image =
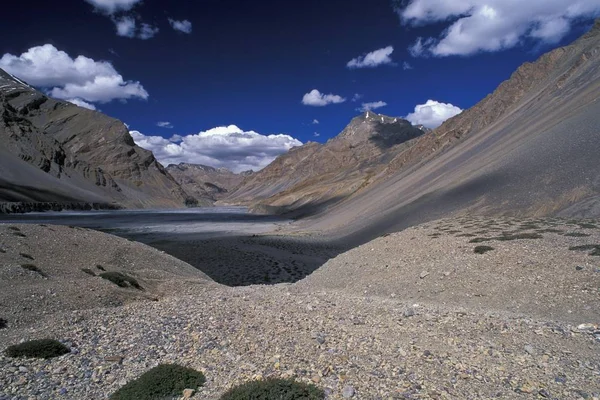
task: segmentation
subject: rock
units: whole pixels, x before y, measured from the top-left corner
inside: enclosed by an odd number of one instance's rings
[[[19,372],[26,373],[30,371],[26,368],[27,367],[22,366],[21,366],[18,368]]]
[[[550,395],[548,391],[544,389],[540,389],[538,392],[539,395],[544,398],[550,398]]]
[[[577,329],[581,331],[592,331],[596,329],[596,326],[590,323],[585,323],[577,326]]]
[[[355,392],[355,391],[354,387],[350,386],[345,386],[343,389],[342,394],[343,398],[351,398],[354,396]]]
[[[411,308],[406,309],[403,314],[405,318],[406,317],[411,317],[415,315],[416,315],[415,309],[411,307]]]
[[[123,361],[124,357],[120,356],[107,356],[109,357],[105,357],[104,360],[110,362],[120,363]]]
[[[579,271],[583,270],[584,268],[581,266],[576,266],[576,270]]]
[[[420,275],[420,279],[424,279],[425,278],[429,275],[429,272],[425,271],[423,271]]]
[[[526,345],[525,344],[524,349],[527,353],[531,355],[535,355],[536,352],[535,351],[534,347],[530,345]]]
[[[193,389],[185,389],[183,392],[183,398],[185,399],[189,399],[193,397],[195,393],[195,390]]]

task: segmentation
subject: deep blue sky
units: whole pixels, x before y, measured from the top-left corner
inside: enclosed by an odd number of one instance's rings
[[[103,112],[119,119],[147,135],[191,134],[218,126],[234,124],[245,130],[253,130],[263,134],[286,133],[304,142],[311,140],[323,141],[339,133],[357,112],[360,103],[349,101],[355,92],[362,94],[361,102],[385,101],[389,105],[376,111],[387,115],[402,116],[412,112],[415,106],[431,99],[467,108],[478,102],[525,61],[533,60],[550,48],[570,42],[589,26],[590,21],[577,25],[557,44],[548,45],[525,42],[509,50],[465,56],[412,58],[407,49],[418,36],[437,37],[448,24],[440,23],[419,27],[409,27],[402,24],[390,0],[193,0],[145,0],[128,13],[158,27],[161,31],[152,39],[142,40],[116,36],[112,21],[83,0],[39,1],[14,1],[3,8],[0,55],[7,53],[18,55],[35,46],[50,44],[74,57],[84,55],[93,59],[110,61],[125,80],[139,81],[150,95],[147,101],[135,99],[123,103],[118,101],[97,105]],[[357,56],[390,45],[395,49],[391,57],[397,65],[353,70],[346,68],[346,63]],[[322,107],[301,105],[303,95],[313,89],[348,97],[348,102]],[[168,17],[193,22],[193,31],[189,35],[174,31],[167,22]],[[156,127],[157,121],[169,121],[176,127],[171,130]],[[408,61],[414,69],[404,70],[401,64]],[[320,120],[320,125],[312,125],[313,118]],[[322,135],[318,139],[312,135],[316,130]]]

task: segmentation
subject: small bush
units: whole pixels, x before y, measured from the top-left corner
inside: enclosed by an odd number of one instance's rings
[[[136,379],[128,383],[110,396],[110,400],[119,400],[164,399],[171,396],[176,397],[180,397],[185,389],[197,389],[205,383],[205,377],[201,372],[188,368],[172,364],[163,364],[151,369]]]
[[[106,270],[102,265],[98,264],[97,266],[96,264],[96,268],[102,271],[106,271]]]
[[[106,280],[110,281],[120,287],[125,288],[133,287],[139,290],[143,289],[139,284],[136,279],[125,274],[118,272],[110,271],[112,272],[105,272],[100,274],[99,276]]]
[[[35,265],[33,264],[22,264],[21,267],[26,270],[33,272],[35,272],[44,277],[45,277],[49,276],[45,273]]]
[[[11,346],[6,349],[5,353],[8,357],[17,358],[23,357],[28,358],[39,358],[48,359],[70,353],[70,349],[58,341],[50,339],[42,339],[40,340],[34,340]]]
[[[248,382],[233,388],[223,395],[219,400],[246,400],[250,399],[255,400],[321,400],[325,398],[324,391],[313,385],[297,382],[292,379],[268,379],[263,381],[254,381]]]
[[[21,257],[31,260],[34,260],[34,257],[26,253],[19,253]]]
[[[483,246],[476,246],[474,249],[474,253],[479,254],[483,254],[489,251],[495,250],[494,249],[494,248],[490,246],[486,246],[482,245]]]
[[[96,276],[97,276],[95,272],[88,268],[82,268],[81,271],[87,274],[95,277]]]

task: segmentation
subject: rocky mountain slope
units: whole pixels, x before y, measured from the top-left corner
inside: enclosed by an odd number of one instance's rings
[[[245,178],[252,175],[253,171],[248,171],[237,174],[225,168],[216,168],[198,164],[181,163],[179,164],[170,164],[165,168],[189,195],[193,196],[201,205],[212,205],[214,202],[227,196],[230,191],[242,183]]]
[[[570,45],[551,51],[532,63],[526,63],[492,93],[474,107],[447,121],[441,127],[414,140],[394,157],[373,183],[350,199],[330,209],[328,213],[304,224],[305,229],[337,229],[343,227],[361,237],[373,237],[384,231],[393,231],[431,219],[455,213],[473,212],[491,215],[512,215],[531,216],[554,215],[585,217],[600,217],[600,165],[597,155],[600,144],[600,22],[596,22],[594,28]]]
[[[366,185],[412,140],[422,135],[424,131],[413,126],[406,120],[381,115],[368,111],[352,120],[348,126],[337,136],[324,144],[310,142],[302,146],[294,148],[278,158],[265,168],[246,179],[225,201],[253,205],[265,211],[296,210],[327,206],[347,197]]]
[[[74,203],[89,202],[139,208],[150,207],[180,207],[184,205],[188,196],[156,160],[152,153],[135,145],[124,124],[103,114],[50,98],[9,74],[0,70],[0,167],[0,202],[37,202]]]

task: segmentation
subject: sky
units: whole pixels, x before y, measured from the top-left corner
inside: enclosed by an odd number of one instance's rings
[[[367,110],[398,117],[433,128],[487,96],[523,62],[536,60],[543,53],[572,41],[591,27],[594,18],[600,16],[600,0],[360,0],[68,0],[54,1],[31,0],[4,7],[0,35],[0,67],[53,97],[103,112],[126,123],[137,144],[152,151],[162,164],[192,162],[241,171],[262,168],[290,148],[311,141],[324,142],[341,132],[353,117]]]

